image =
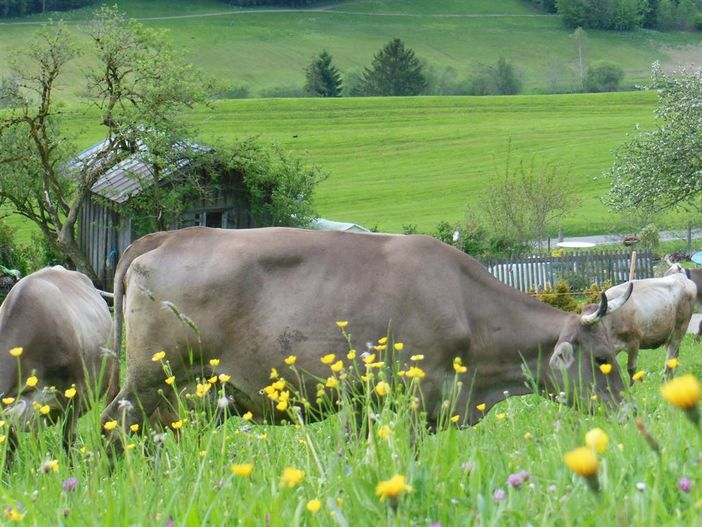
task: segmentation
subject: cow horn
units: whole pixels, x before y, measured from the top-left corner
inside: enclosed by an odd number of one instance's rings
[[[581,316],[581,323],[586,326],[589,326],[596,323],[606,315],[615,311],[621,307],[627,302],[633,291],[633,282],[630,282],[628,287],[625,293],[613,299],[608,301],[606,294],[602,291],[601,296],[601,300],[597,310],[595,312]]]

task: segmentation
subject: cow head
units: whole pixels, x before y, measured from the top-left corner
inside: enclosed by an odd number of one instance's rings
[[[603,292],[599,305],[594,305],[592,311],[573,318],[562,330],[557,343],[549,360],[550,376],[550,388],[566,393],[569,402],[589,406],[593,397],[605,404],[620,402],[625,388],[615,354],[605,326],[602,322],[603,318],[623,306],[629,298],[633,289],[631,282],[624,294],[609,301]],[[600,367],[604,365],[610,365],[611,369],[607,371],[608,366]]]

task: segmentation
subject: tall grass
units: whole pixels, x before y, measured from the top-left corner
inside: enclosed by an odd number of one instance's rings
[[[400,380],[381,398],[375,388],[383,369],[371,369],[377,376],[352,393],[340,376],[366,373],[360,355],[353,361],[343,357],[344,370],[328,373],[340,379],[338,385],[307,396],[323,399],[323,405],[341,408],[320,423],[299,422],[291,408],[303,404],[294,393],[290,400],[291,424],[283,427],[255,423],[230,415],[218,424],[215,411],[194,394],[165,433],[147,429],[143,435],[123,434],[128,447],[111,469],[99,427],[100,405],[82,419],[77,444],[67,453],[62,450],[58,427],[42,427],[37,434],[22,433],[15,463],[4,470],[0,498],[7,514],[28,525],[387,525],[694,525],[702,519],[701,434],[681,412],[665,404],[659,393],[663,353],[659,350],[642,353],[641,362],[648,375],[631,389],[639,404],[639,418],[661,446],[660,454],[653,451],[632,420],[619,421],[599,411],[588,415],[535,395],[508,399],[489,412],[474,428],[451,422],[450,416],[463,414],[463,409],[447,408],[438,433],[428,434],[411,423],[421,423],[420,408],[415,410],[413,388],[421,388],[421,378]],[[565,468],[562,455],[583,443],[585,433],[596,426],[608,433],[610,446],[599,456],[601,493],[595,495],[582,479]],[[702,373],[695,343],[689,338],[681,348],[681,372]],[[397,498],[377,496],[378,483],[403,475],[408,486]],[[270,364],[293,385],[297,374],[294,365]],[[519,487],[508,484],[509,475],[525,470],[529,477]],[[411,363],[412,349],[396,352],[400,364]],[[687,476],[693,481],[689,493],[679,489],[678,479]],[[207,393],[220,395],[228,389],[217,381]],[[282,478],[286,468],[296,468],[305,474]],[[308,510],[308,503],[314,500],[321,502],[318,513]],[[361,411],[360,429],[355,428],[357,411]],[[253,465],[248,477],[240,465]]]

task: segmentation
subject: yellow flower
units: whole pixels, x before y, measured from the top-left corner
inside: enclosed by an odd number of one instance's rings
[[[196,386],[196,393],[197,397],[201,398],[205,397],[205,396],[208,392],[210,390],[211,384],[207,383],[203,383],[203,384],[198,383]]]
[[[231,376],[227,374],[220,374],[218,378],[221,383],[226,383],[230,380]]]
[[[282,400],[281,402],[280,400],[276,406],[276,409],[280,411],[285,411],[288,407],[289,404],[287,400]]]
[[[455,357],[453,363],[453,367],[456,372],[457,373],[461,374],[462,373],[466,373],[468,368],[462,364],[462,360],[458,357]]]
[[[106,431],[110,431],[114,430],[117,426],[118,424],[116,420],[112,420],[104,423],[103,427]]]
[[[206,457],[207,453],[207,451],[205,450],[203,450],[198,453],[199,457],[202,458]]]
[[[286,383],[284,379],[281,379],[272,384],[272,386],[274,389],[279,391],[284,389]]]
[[[412,486],[407,484],[403,475],[395,475],[391,479],[377,483],[375,494],[383,501],[388,498],[394,501],[398,498],[401,493],[406,492],[410,492],[414,489]]]
[[[335,354],[327,354],[320,359],[322,363],[327,365],[332,364],[335,360]]]
[[[332,389],[338,386],[338,381],[336,377],[332,376],[330,376],[327,380],[325,384],[326,387]]]
[[[667,383],[660,389],[663,396],[669,403],[678,408],[685,410],[690,410],[696,407],[700,399],[700,385],[696,378],[691,374],[687,374],[676,378]]]
[[[378,432],[378,436],[382,439],[388,439],[392,434],[392,432],[391,428],[387,425],[383,425],[379,430]]]
[[[391,390],[390,386],[387,382],[383,381],[379,381],[375,387],[376,394],[377,393],[380,397],[385,397]]]
[[[585,438],[585,442],[587,446],[596,451],[602,454],[607,448],[609,439],[606,433],[600,428],[594,428],[586,433]]]
[[[318,512],[321,508],[321,501],[318,499],[312,499],[307,502],[306,507],[306,508],[309,512],[314,513]]]
[[[232,464],[229,468],[232,473],[237,476],[242,477],[246,477],[250,476],[253,470],[253,463],[246,463],[244,464]]]
[[[588,478],[592,477],[597,473],[598,467],[597,459],[592,449],[585,447],[579,447],[569,452],[564,456],[564,460],[569,469],[579,475]]]
[[[7,519],[12,522],[18,522],[22,521],[26,514],[26,512],[20,512],[17,506],[7,506],[4,510],[4,514]]]
[[[645,377],[646,373],[646,372],[642,370],[637,372],[632,376],[632,380],[634,381],[638,381],[642,380]]]
[[[279,374],[276,368],[272,368],[271,371],[270,375],[270,379],[273,380],[277,379],[279,376]]]
[[[507,415],[507,413],[503,412],[496,414],[496,418],[499,420],[503,420],[506,419]]]
[[[286,487],[291,488],[295,487],[303,481],[305,476],[305,472],[293,467],[286,467],[281,476],[281,484]]]
[[[460,419],[460,415],[455,415],[451,417],[450,420],[453,423],[458,423],[458,422]]]
[[[160,351],[158,352],[153,354],[151,361],[157,362],[161,361],[165,358],[166,354],[165,351]]]
[[[175,430],[178,430],[182,428],[183,424],[184,424],[182,420],[179,420],[171,423],[171,427]]]
[[[409,378],[415,378],[420,379],[424,377],[425,377],[425,372],[421,369],[417,367],[413,366],[407,370],[407,371],[405,375]]]
[[[393,346],[396,351],[403,351],[404,349],[404,343],[400,342],[398,342],[393,345]]]
[[[140,427],[140,425],[138,424],[133,424],[130,426],[130,430],[135,433],[139,431]]]
[[[668,360],[667,359],[666,364],[667,368],[671,369],[672,370],[676,369],[679,365],[679,360],[676,358],[672,358]]]
[[[246,413],[242,415],[242,419],[243,419],[246,421],[248,421],[252,420],[253,416],[252,412],[251,411],[247,411]]]
[[[289,355],[288,357],[284,359],[285,364],[290,366],[295,364],[296,362],[296,356],[292,355]]]
[[[342,360],[338,360],[338,361],[331,365],[330,367],[333,372],[338,372],[342,370],[343,368],[343,362]]]
[[[369,364],[367,364],[367,367],[373,369],[378,369],[382,368],[385,364],[385,362],[383,361],[379,361]]]
[[[348,321],[344,320],[345,321],[337,321],[336,324],[338,327],[343,329],[344,328],[348,325]]]
[[[362,358],[364,363],[369,364],[374,362],[376,357],[376,355],[374,354],[370,354]]]
[[[212,377],[208,378],[208,383],[213,384],[215,384],[216,383],[218,379],[217,375],[213,375]]]
[[[173,384],[175,380],[175,376],[168,376],[164,381],[167,385],[171,385]]]
[[[15,400],[15,398],[13,397],[6,397],[2,399],[2,403],[6,405],[8,405],[12,404]]]
[[[524,438],[526,440],[531,440],[533,437],[532,433],[528,431],[526,433],[525,431]]]
[[[612,370],[612,364],[607,363],[605,364],[601,364],[599,367],[600,370],[603,374],[608,375]]]
[[[39,408],[39,412],[43,415],[45,415],[49,414],[51,410],[50,406],[45,404]]]
[[[71,399],[75,396],[77,392],[75,387],[71,387],[71,388],[65,390],[64,395],[66,398]]]
[[[486,408],[486,403],[481,403],[476,405],[476,409],[481,412],[485,412]]]
[[[29,387],[34,387],[36,386],[38,382],[38,378],[36,376],[32,375],[33,376],[28,377],[26,381],[26,385]]]
[[[387,343],[388,339],[387,337],[383,337],[378,340],[378,344],[383,345],[385,345]]]
[[[23,347],[15,347],[9,350],[9,354],[14,357],[20,357],[22,354],[24,350],[23,351]]]
[[[210,359],[209,361],[209,365],[213,367],[217,367],[220,363],[220,359]]]
[[[355,349],[351,349],[347,355],[347,359],[350,360],[354,360],[356,357],[357,353]]]
[[[410,358],[411,361],[416,361],[414,362],[420,361],[424,359],[424,355],[422,354],[418,354],[416,355],[412,355]]]

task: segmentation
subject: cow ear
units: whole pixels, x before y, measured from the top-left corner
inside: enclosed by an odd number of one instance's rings
[[[574,353],[573,346],[568,342],[560,342],[555,348],[549,362],[550,367],[554,369],[564,370],[569,368],[574,361]]]

